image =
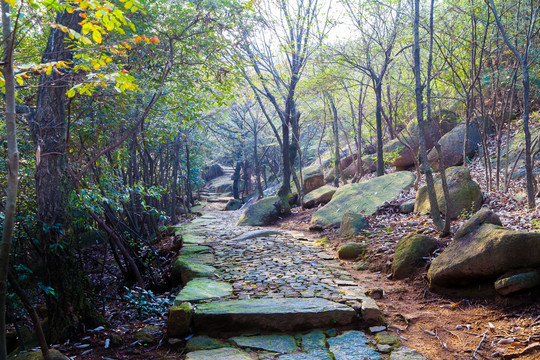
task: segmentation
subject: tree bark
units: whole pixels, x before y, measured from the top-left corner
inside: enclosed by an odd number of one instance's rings
[[[5,98],[6,106],[5,110],[6,134],[8,150],[7,169],[7,181],[6,198],[2,238],[0,246],[0,358],[7,359],[6,330],[6,311],[7,281],[9,266],[9,259],[15,219],[18,181],[19,159],[16,132],[16,111],[15,88],[15,80],[13,68],[13,51],[15,44],[15,31],[11,31],[10,6],[6,1],[2,1],[1,7],[2,11],[3,49],[2,62],[3,60],[2,72],[5,83]]]

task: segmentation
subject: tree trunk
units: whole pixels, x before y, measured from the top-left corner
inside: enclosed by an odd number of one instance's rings
[[[86,281],[69,247],[68,222],[68,196],[71,190],[67,175],[65,104],[69,73],[60,70],[41,75],[39,83],[35,116],[31,124],[32,135],[41,155],[38,159],[35,176],[36,184],[37,214],[41,254],[44,266],[42,274],[44,284],[51,287],[54,292],[46,294],[48,317],[50,328],[50,342],[56,343],[73,335],[84,324],[95,325],[99,317],[96,313],[87,296]],[[72,57],[66,33],[56,28],[52,28],[42,59],[42,63],[57,61],[71,61]],[[78,12],[69,13],[65,11],[57,14],[56,23],[78,31],[82,27],[78,24],[81,19]]]
[[[332,128],[334,144],[334,186],[339,188],[340,168],[340,149],[338,127],[338,118],[337,109],[334,102],[332,97],[329,92],[325,92],[326,96],[329,101],[331,110],[333,117]]]
[[[381,113],[382,105],[382,94],[381,83],[382,79],[373,78],[375,86],[376,100],[376,121],[377,143],[377,176],[383,176],[384,174],[383,136],[382,125],[382,117]]]
[[[2,241],[0,245],[0,358],[7,359],[6,331],[6,311],[7,281],[9,266],[10,247],[12,240],[16,210],[19,162],[19,157],[16,133],[16,111],[15,88],[15,79],[13,69],[13,49],[15,45],[14,37],[15,35],[11,28],[10,11],[10,7],[8,3],[3,1],[1,5],[2,9],[3,49],[2,62],[3,60],[2,72],[5,83],[5,98],[6,106],[5,110],[6,134],[8,150],[7,169],[7,183]]]
[[[239,199],[239,183],[240,179],[241,165],[240,156],[238,155],[233,176],[233,198],[235,199]]]
[[[423,87],[421,77],[420,46],[419,35],[419,0],[414,0],[414,45],[413,50],[415,85],[416,107],[416,112],[419,130],[420,149],[419,149],[421,164],[426,177],[427,188],[430,204],[430,214],[436,227],[440,230],[444,229],[444,225],[441,218],[435,192],[433,176],[429,166],[427,157],[426,138],[423,115]]]

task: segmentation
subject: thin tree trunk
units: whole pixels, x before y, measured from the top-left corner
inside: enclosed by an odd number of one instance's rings
[[[0,246],[0,358],[7,359],[6,329],[5,325],[6,321],[6,311],[7,281],[9,266],[10,248],[12,240],[16,210],[19,162],[19,157],[16,133],[16,111],[15,88],[15,79],[13,69],[13,52],[15,44],[15,31],[11,31],[10,6],[6,1],[2,1],[3,54],[2,58],[3,62],[2,71],[5,83],[5,98],[6,106],[5,110],[6,134],[8,148],[7,171],[7,181],[6,198],[2,239]]]

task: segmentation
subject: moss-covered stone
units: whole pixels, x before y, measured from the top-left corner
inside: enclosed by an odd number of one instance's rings
[[[205,335],[200,336],[196,336],[189,339],[186,345],[186,351],[191,352],[201,350],[208,350],[222,348],[229,345],[223,342]]]
[[[502,276],[500,279],[496,281],[494,285],[497,292],[504,296],[510,295],[517,292],[534,288],[540,286],[540,271],[535,270],[533,271],[522,272],[517,274],[507,275]]]
[[[481,207],[483,199],[481,190],[479,185],[472,179],[468,168],[460,166],[447,168],[446,175],[451,201],[450,212],[449,216],[453,219],[458,217],[463,212],[477,211]],[[428,196],[427,185],[420,187],[417,193],[415,205],[415,212],[426,213],[430,211],[430,205]],[[435,190],[440,212],[444,214],[446,213],[445,205],[446,203],[442,187],[442,184],[439,173],[435,178]]]
[[[188,360],[253,360],[253,358],[246,352],[239,349],[231,348],[218,348],[220,349],[204,350],[196,351],[188,353],[185,359]]]
[[[304,196],[304,206],[307,208],[312,208],[317,206],[321,204],[325,204],[329,202],[332,198],[337,189],[337,188],[330,186],[326,185],[312,191],[308,194]]]
[[[241,200],[237,199],[232,199],[228,201],[225,207],[225,210],[228,211],[232,211],[237,210],[241,208],[243,204]]]
[[[380,332],[375,335],[375,341],[379,344],[385,345],[389,345],[393,347],[397,347],[401,346],[401,342],[399,337],[395,334],[391,332],[387,331],[382,331],[384,332]]]
[[[338,250],[338,257],[341,259],[348,260],[352,260],[356,259],[364,253],[366,249],[366,245],[362,243],[355,242],[351,242],[341,246]]]
[[[304,194],[308,194],[312,191],[321,187],[325,185],[324,176],[321,170],[318,166],[310,166],[303,169],[303,190]]]
[[[168,336],[171,338],[182,338],[188,335],[190,332],[193,315],[194,310],[190,303],[186,302],[169,308],[168,321]]]
[[[428,279],[432,286],[449,287],[454,287],[471,285],[485,281],[494,280],[500,276],[514,269],[540,267],[540,233],[529,233],[513,231],[493,224],[483,223],[480,227],[461,238],[453,240],[449,245],[432,263],[428,272]]]
[[[396,247],[392,265],[392,275],[394,279],[402,279],[414,273],[417,265],[423,261],[423,258],[429,256],[438,246],[436,239],[430,236],[414,233],[413,233],[406,236],[399,241]]]
[[[212,248],[205,246],[200,245],[188,244],[181,249],[180,254],[184,256],[191,256],[194,254],[205,254],[212,253]]]
[[[197,261],[195,257],[191,257],[179,255],[171,267],[171,280],[176,284],[181,283],[186,284],[190,281],[195,278],[202,277],[211,277],[217,270],[213,267],[202,263]]]
[[[502,226],[500,218],[491,210],[487,208],[482,208],[469,219],[455,232],[454,236],[454,240],[458,239],[463,237],[469,233],[474,231],[479,228],[482,224],[487,223]]]
[[[353,237],[359,234],[362,230],[367,228],[369,226],[368,222],[364,216],[358,213],[356,213],[348,209],[343,216],[340,226],[339,235],[343,237]]]
[[[233,337],[229,340],[238,346],[247,348],[260,349],[278,353],[288,353],[293,352],[297,350],[297,345],[293,336],[287,335],[275,335],[270,335],[245,336]]]
[[[398,172],[375,178],[362,183],[350,184],[343,186],[338,189],[329,203],[314,213],[311,220],[312,225],[326,226],[340,224],[344,213],[348,210],[367,216],[374,214],[378,207],[385,202],[393,199],[398,196],[401,191],[411,187],[415,179],[415,175],[409,172]]]
[[[176,298],[174,303],[177,305],[186,302],[198,302],[204,300],[213,299],[228,296],[232,294],[233,288],[229,283],[202,278],[195,278],[186,284],[186,285],[180,292]]]
[[[262,226],[269,225],[275,222],[278,218],[280,214],[280,197],[274,196],[262,199],[253,204],[246,209],[240,218],[237,224],[239,226]]]

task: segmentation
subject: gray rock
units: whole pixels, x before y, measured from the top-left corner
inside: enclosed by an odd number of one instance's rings
[[[454,239],[449,245],[432,263],[428,272],[428,280],[432,286],[453,287],[473,285],[490,280],[492,281],[504,274],[515,269],[540,267],[540,233],[529,233],[512,231],[490,223],[485,223],[475,230],[458,239]]]
[[[427,360],[427,358],[420,353],[413,349],[405,347],[402,347],[398,349],[393,351],[390,357],[390,360]]]
[[[364,253],[366,249],[366,245],[362,243],[355,242],[352,242],[345,244],[338,249],[338,257],[341,259],[353,260],[356,259]]]
[[[191,256],[186,256],[180,255],[175,261],[172,266],[171,271],[171,277],[174,283],[178,283],[179,279],[183,284],[187,284],[190,281],[195,278],[202,277],[211,277],[217,270],[213,267],[199,262],[195,257]],[[212,255],[210,254],[200,254],[203,255]]]
[[[301,345],[304,352],[310,353],[319,350],[326,348],[326,336],[322,330],[317,329],[301,336]]]
[[[286,331],[319,328],[337,325],[349,325],[355,323],[356,313],[354,309],[346,305],[319,298],[280,298],[274,299],[264,298],[262,299],[249,299],[210,303],[198,305],[194,318],[195,329],[200,332],[206,332],[243,329],[247,331],[252,329],[263,330]]]
[[[325,185],[321,187],[312,191],[308,194],[304,196],[304,206],[307,208],[312,208],[317,206],[321,204],[326,204],[331,201],[332,198],[337,189],[336,187]]]
[[[474,231],[478,229],[482,224],[487,223],[502,226],[500,218],[494,212],[487,208],[482,208],[469,219],[464,223],[461,226],[454,234],[454,239],[458,239],[463,237],[469,233]]]
[[[189,281],[176,297],[174,304],[178,305],[184,302],[199,302],[203,300],[214,299],[228,296],[232,294],[233,290],[232,286],[228,283],[219,281],[212,280],[205,278],[194,278],[193,280]]]
[[[398,172],[371,179],[363,183],[349,184],[339,188],[334,195],[331,201],[312,215],[311,224],[325,226],[340,224],[344,213],[348,210],[368,216],[374,214],[379,206],[385,202],[393,199],[399,195],[401,191],[411,187],[415,179],[415,175],[410,172]]]
[[[278,218],[280,214],[280,200],[278,196],[273,196],[262,199],[249,206],[243,213],[237,224],[237,225],[242,226],[262,226],[269,225],[275,222]]]
[[[345,237],[353,237],[361,233],[361,231],[369,226],[368,222],[363,215],[354,212],[348,209],[343,216],[341,222],[340,226],[339,235]]]
[[[413,212],[414,211],[415,199],[411,199],[399,205],[399,211],[403,214],[408,214]]]
[[[400,240],[396,246],[392,266],[392,277],[397,280],[405,278],[415,273],[418,264],[425,262],[422,258],[429,256],[438,246],[436,239],[430,236],[416,233],[411,233]]]
[[[305,354],[307,353],[290,354],[282,355],[278,357],[278,360],[333,360],[333,359],[329,353],[325,350],[317,350],[312,352]]]
[[[139,340],[144,344],[156,344],[159,340],[163,334],[160,327],[152,325],[147,325],[139,330],[134,334],[135,339]]]
[[[239,236],[234,239],[236,241],[243,241],[259,237],[264,237],[272,235],[277,235],[281,234],[281,231],[275,230],[257,230],[249,232],[243,234]]]
[[[477,211],[481,207],[483,199],[479,184],[472,179],[468,168],[460,166],[458,167],[451,167],[446,170],[446,175],[451,201],[450,212],[449,216],[454,219],[458,217],[463,211]],[[426,213],[430,211],[430,205],[428,197],[427,186],[420,187],[417,193],[414,212]],[[439,173],[435,181],[435,190],[440,212],[444,214],[446,213],[445,205],[446,203],[442,187],[442,184]]]
[[[444,162],[446,167],[461,165],[463,162],[463,148],[466,124],[462,123],[454,128],[443,136],[439,141]],[[469,125],[469,132],[466,152],[468,157],[472,156],[482,141],[477,122],[472,121]],[[438,153],[434,147],[428,154],[428,161],[431,167],[437,171],[439,170],[439,164]]]
[[[369,341],[365,335],[365,334],[359,331],[349,331],[328,340],[330,352],[334,355],[335,360],[355,360],[367,358],[373,360],[382,359],[378,352],[369,346]]]
[[[297,350],[297,346],[294,337],[287,335],[261,335],[257,336],[243,336],[230,338],[230,340],[238,346],[243,347],[266,350],[278,353],[288,353],[293,352]]]
[[[220,348],[227,347],[227,344],[215,339],[205,335],[200,336],[195,336],[189,339],[186,345],[187,352],[191,352],[195,351],[216,349]]]
[[[321,187],[325,185],[324,176],[322,172],[318,166],[310,166],[303,169],[303,190],[304,194],[308,194],[312,191]]]
[[[534,288],[540,286],[540,271],[536,270],[534,271],[524,272],[519,274],[507,275],[496,281],[494,285],[497,292],[504,296],[510,295],[517,292]]]
[[[232,348],[218,348],[220,349],[208,350],[204,350],[191,352],[186,355],[186,360],[254,360],[254,358],[244,351],[238,349]]]
[[[225,210],[228,211],[232,211],[237,210],[241,208],[243,204],[241,200],[237,199],[230,199],[227,203],[225,207]]]

